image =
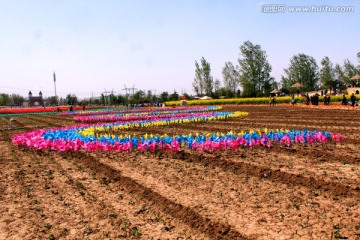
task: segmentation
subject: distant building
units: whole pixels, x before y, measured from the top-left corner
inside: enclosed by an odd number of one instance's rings
[[[40,90],[39,95],[40,96],[33,96],[31,91],[29,91],[28,98],[28,106],[44,106],[44,103],[42,93]]]

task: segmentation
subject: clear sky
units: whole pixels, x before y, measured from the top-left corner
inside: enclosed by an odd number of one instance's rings
[[[0,0],[0,93],[19,93],[25,97],[30,89],[35,96],[41,90],[46,97],[55,95],[53,74],[55,70],[57,79],[57,95],[63,97],[72,92],[80,98],[98,96],[103,92],[112,90],[117,94],[125,94],[124,85],[142,90],[154,90],[158,94],[164,91],[193,94],[192,85],[195,69],[194,63],[204,57],[211,65],[213,77],[222,80],[221,72],[225,61],[231,61],[235,66],[240,52],[239,47],[247,40],[259,45],[267,52],[268,60],[272,66],[272,76],[279,81],[284,69],[288,67],[290,58],[299,53],[304,53],[315,58],[319,66],[322,58],[327,55],[333,63],[342,63],[347,58],[358,66],[356,53],[360,51],[360,0],[304,1],[262,0],[106,0]],[[354,12],[290,12],[290,6],[352,6]],[[269,13],[269,4],[285,4],[285,10],[280,13]]]

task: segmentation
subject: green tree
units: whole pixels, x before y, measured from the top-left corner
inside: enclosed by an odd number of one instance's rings
[[[14,94],[14,93],[10,95],[10,103],[11,101],[14,105],[18,105],[18,106],[22,105],[25,100],[24,97],[18,94]]]
[[[163,92],[160,94],[160,98],[162,102],[166,102],[168,99],[168,97],[169,95],[167,91],[164,92]]]
[[[320,79],[322,84],[325,88],[329,88],[331,93],[331,89],[334,87],[335,81],[335,74],[333,66],[330,60],[326,55],[321,61],[322,68],[320,70]]]
[[[102,104],[101,99],[102,98],[98,99],[94,99],[93,101],[93,104],[98,105]]]
[[[193,90],[198,94],[196,95],[201,95],[205,94],[209,96],[211,96],[213,91],[214,83],[213,78],[211,74],[211,70],[210,63],[206,61],[204,57],[202,57],[200,62],[201,66],[199,65],[197,61],[195,61],[195,76],[192,86],[193,84]]]
[[[228,90],[227,91],[233,93],[230,95],[234,96],[236,95],[236,91],[239,86],[239,76],[240,78],[239,72],[235,69],[234,65],[230,62],[225,62],[225,65],[222,70],[223,80],[224,87]]]
[[[152,103],[158,103],[158,99],[156,95],[154,95],[156,94],[152,95],[151,100]]]
[[[282,76],[281,82],[284,89],[290,89],[293,84],[298,83],[302,84],[303,86],[302,90],[307,91],[315,90],[319,82],[319,71],[318,66],[314,58],[305,54],[301,53],[302,54],[294,55],[290,60],[290,64],[288,68],[283,70],[287,76]]]
[[[174,93],[170,94],[168,98],[170,102],[171,101],[175,101],[179,100],[179,95],[174,89]]]
[[[77,104],[78,100],[76,95],[74,94],[67,94],[65,101],[65,104],[69,105],[73,105]]]
[[[243,89],[243,96],[251,97],[268,95],[272,89],[271,88],[272,83],[275,79],[269,75],[272,69],[271,65],[267,62],[267,55],[265,51],[261,49],[261,45],[255,45],[249,41],[245,41],[243,45],[240,46],[240,54],[241,56],[238,61],[240,68],[239,72],[240,74],[240,84]]]
[[[190,95],[186,93],[184,93],[183,96],[185,96],[185,100],[191,100],[192,99]]]
[[[144,100],[145,103],[149,103],[152,102],[152,95],[153,97],[152,92],[151,90],[148,90]]]
[[[120,94],[121,95],[118,95],[116,100],[116,104],[126,104],[126,96],[124,96]]]
[[[0,104],[1,106],[5,106],[8,105],[9,101],[10,101],[10,97],[9,94],[1,93],[0,96]]]
[[[107,101],[105,96],[102,92],[99,100],[99,102],[101,105],[105,105]]]
[[[144,102],[145,94],[145,92],[141,90],[139,90],[135,92],[132,97],[131,102],[132,103],[140,103]]]
[[[226,97],[227,89],[226,91],[225,87],[220,87],[218,93],[219,97]]]
[[[47,103],[52,106],[58,105],[59,101],[59,98],[56,96],[50,96],[52,97],[48,97],[46,100]]]
[[[109,103],[107,104],[112,105],[116,104],[117,98],[114,94],[113,92],[109,95],[108,96]]]
[[[230,91],[224,87],[221,87],[219,90],[219,95],[218,93],[219,98],[222,97],[228,98],[232,98],[235,97],[235,96],[232,91]]]
[[[211,74],[211,70],[210,63],[206,61],[204,57],[201,60],[202,70],[204,82],[204,91],[207,96],[211,96],[213,91],[214,83],[213,78]]]
[[[203,93],[203,87],[202,70],[196,60],[195,63],[195,76],[194,80],[192,84],[193,85],[193,89],[196,93],[198,95],[202,95]]]
[[[355,85],[355,81],[351,80],[351,78],[357,74],[358,74],[358,70],[353,63],[346,59],[344,62],[343,68],[344,76],[344,80],[346,83],[350,83],[353,87]]]
[[[334,71],[334,79],[341,83],[345,82],[344,81],[344,73],[342,68],[339,64],[335,64]]]
[[[214,82],[214,92],[213,96],[216,98],[219,98],[219,92],[221,84],[219,79],[216,78]]]

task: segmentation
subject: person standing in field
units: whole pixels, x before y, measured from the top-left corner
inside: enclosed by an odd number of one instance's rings
[[[293,93],[292,95],[291,104],[294,105],[295,103],[295,98]]]
[[[310,101],[310,98],[308,94],[306,94],[306,105],[309,105]]]
[[[270,107],[273,103],[273,98],[270,94],[269,103]]]
[[[350,98],[352,105],[353,108],[355,106],[356,98],[355,94],[353,92]]]
[[[348,103],[348,101],[345,95],[346,94],[343,94],[342,101],[342,105],[347,105]]]
[[[317,106],[318,106],[319,100],[319,95],[316,93],[314,96],[314,105]]]

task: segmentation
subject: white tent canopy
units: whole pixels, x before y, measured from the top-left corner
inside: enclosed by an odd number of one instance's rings
[[[207,100],[212,99],[212,98],[208,96],[204,96],[198,99],[203,100]]]

